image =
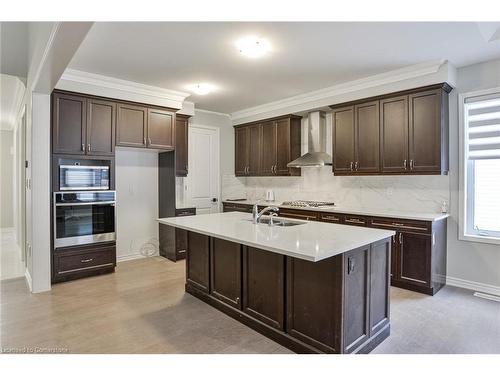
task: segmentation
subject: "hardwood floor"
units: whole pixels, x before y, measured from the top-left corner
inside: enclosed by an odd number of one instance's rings
[[[56,284],[49,293],[29,294],[24,279],[2,280],[0,307],[0,341],[2,351],[27,348],[38,348],[42,351],[53,350],[74,353],[290,353],[290,351],[184,292],[184,261],[174,263],[159,257],[119,263],[115,273],[66,283]],[[395,288],[391,292],[391,336],[375,349],[373,353],[500,353],[500,303],[472,297],[473,292],[451,287],[446,287],[433,297]]]

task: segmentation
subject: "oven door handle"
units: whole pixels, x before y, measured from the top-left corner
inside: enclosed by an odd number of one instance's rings
[[[74,206],[93,205],[110,205],[114,206],[116,202],[114,201],[101,201],[99,202],[86,202],[66,203],[55,203],[55,206]]]

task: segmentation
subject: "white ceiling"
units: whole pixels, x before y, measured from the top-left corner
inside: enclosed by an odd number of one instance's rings
[[[197,108],[228,113],[364,77],[431,60],[444,59],[459,67],[500,57],[500,41],[492,36],[498,31],[498,24],[456,23],[278,23],[167,23],[99,23],[95,24],[70,63],[70,68],[175,90],[186,91],[186,85],[201,82],[208,82],[218,86],[217,92],[204,96],[193,95],[187,99],[194,102]],[[263,59],[253,60],[241,56],[234,46],[236,39],[249,34],[255,34],[269,39],[274,50]]]

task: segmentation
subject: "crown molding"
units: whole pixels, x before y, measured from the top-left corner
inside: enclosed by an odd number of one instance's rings
[[[195,108],[195,112],[199,112],[209,114],[215,115],[222,116],[226,117],[231,118],[231,114],[219,112]]]
[[[6,86],[10,86],[8,94],[5,92],[1,93],[13,99],[6,103],[4,102],[0,109],[0,128],[3,130],[14,130],[17,128],[17,124],[19,117],[18,115],[22,112],[23,100],[25,94],[26,88],[23,82],[16,76],[1,74],[2,85],[2,91],[4,91]],[[7,81],[11,81],[8,84]]]
[[[239,120],[271,112],[275,114],[278,111],[297,106],[303,106],[308,103],[316,102],[345,94],[354,93],[358,91],[374,88],[385,85],[430,75],[438,72],[443,65],[448,62],[442,59],[414,65],[364,78],[343,83],[318,90],[249,108],[231,113],[231,117],[236,124]]]
[[[73,69],[66,69],[56,86],[56,88],[63,90],[82,92],[83,93],[139,102],[181,109],[183,101],[191,94],[183,92],[148,85],[93,73],[86,72]]]

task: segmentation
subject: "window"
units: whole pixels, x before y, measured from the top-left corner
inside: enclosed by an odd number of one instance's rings
[[[463,226],[461,235],[466,239],[481,240],[497,243],[500,239],[500,91],[485,95],[471,96],[465,97],[463,101],[464,149],[464,199]]]

